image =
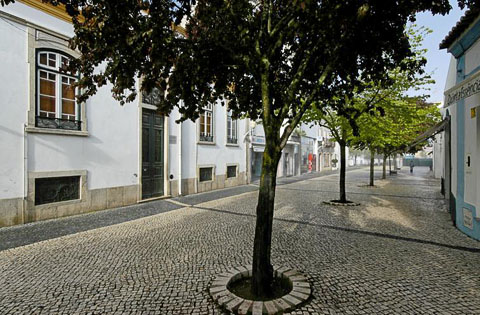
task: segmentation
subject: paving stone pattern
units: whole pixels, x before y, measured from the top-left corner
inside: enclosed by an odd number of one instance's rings
[[[368,169],[347,172],[347,198],[362,204],[357,207],[340,207],[325,205],[322,201],[338,198],[338,175],[332,175],[278,186],[272,248],[272,259],[275,266],[286,266],[305,274],[312,287],[312,298],[291,314],[480,314],[480,242],[470,239],[452,226],[445,202],[439,193],[439,181],[430,178],[427,169],[416,167],[413,176],[405,169],[386,180],[377,180],[377,188],[365,188],[358,185],[368,182]],[[207,290],[217,275],[227,272],[231,267],[251,264],[255,216],[256,192],[254,191],[171,211],[6,250],[0,252],[0,314],[221,314],[222,310],[215,305]]]

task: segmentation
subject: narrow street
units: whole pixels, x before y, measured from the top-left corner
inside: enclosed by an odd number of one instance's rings
[[[232,189],[154,202],[68,218],[0,229],[0,282],[0,314],[103,314],[107,313],[184,314],[218,314],[223,312],[213,304],[206,290],[215,275],[236,266],[251,264],[257,187],[250,185]],[[277,187],[272,252],[274,265],[296,268],[307,276],[313,287],[313,297],[302,307],[291,314],[480,314],[480,242],[466,236],[453,226],[440,190],[440,181],[432,178],[428,168],[416,167],[412,175],[407,168],[380,181],[380,168],[376,169],[376,188],[367,187],[369,173],[367,167],[347,172],[347,198],[362,205],[355,207],[325,206],[324,201],[338,198],[338,175],[334,174],[302,180],[286,180]]]

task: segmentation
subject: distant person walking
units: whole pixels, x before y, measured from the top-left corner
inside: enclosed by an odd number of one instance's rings
[[[410,161],[410,173],[413,173],[414,165],[414,161],[412,161],[414,160]]]

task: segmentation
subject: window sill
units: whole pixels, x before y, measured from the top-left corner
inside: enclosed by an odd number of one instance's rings
[[[213,142],[201,141],[197,141],[197,144],[202,145],[216,145],[215,141]]]
[[[226,181],[233,180],[237,179],[239,177],[237,176],[233,177],[228,177],[227,176]]]
[[[38,210],[44,209],[46,208],[62,206],[67,206],[72,204],[76,204],[81,203],[86,201],[82,199],[74,199],[72,200],[60,201],[56,202],[41,204],[39,205],[35,205],[35,209]]]
[[[27,127],[26,126],[25,131],[31,133],[38,133],[49,134],[64,135],[75,136],[88,137],[89,133],[86,131],[67,130],[65,129],[51,129],[45,128],[31,127]]]
[[[143,203],[159,200],[161,200],[171,198],[171,195],[165,195],[163,196],[153,197],[145,199],[139,200],[137,202],[138,204]]]
[[[233,147],[238,147],[241,146],[237,143],[238,144],[230,143],[226,143],[226,146]]]

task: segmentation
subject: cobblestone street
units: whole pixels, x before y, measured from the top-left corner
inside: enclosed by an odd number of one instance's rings
[[[453,227],[443,198],[440,194],[440,181],[432,178],[427,168],[416,167],[413,175],[405,168],[386,180],[376,179],[377,188],[363,187],[368,181],[368,169],[358,169],[347,172],[347,199],[362,203],[357,207],[340,207],[324,205],[324,201],[338,198],[338,175],[330,175],[277,186],[272,255],[274,265],[296,268],[307,276],[313,287],[313,297],[293,314],[480,314],[480,242],[469,238]],[[236,266],[251,264],[257,192],[251,184],[252,191],[245,190],[240,194],[219,199],[195,202],[201,195],[175,198],[176,206],[166,212],[159,211],[147,216],[0,251],[0,314],[108,314],[112,313],[177,314],[214,314],[223,312],[213,304],[206,290],[215,275]],[[0,229],[0,242],[11,233],[20,233],[29,226]],[[380,169],[376,169],[376,178],[380,178]],[[127,207],[132,210],[145,205]],[[179,202],[193,206],[182,207]]]

